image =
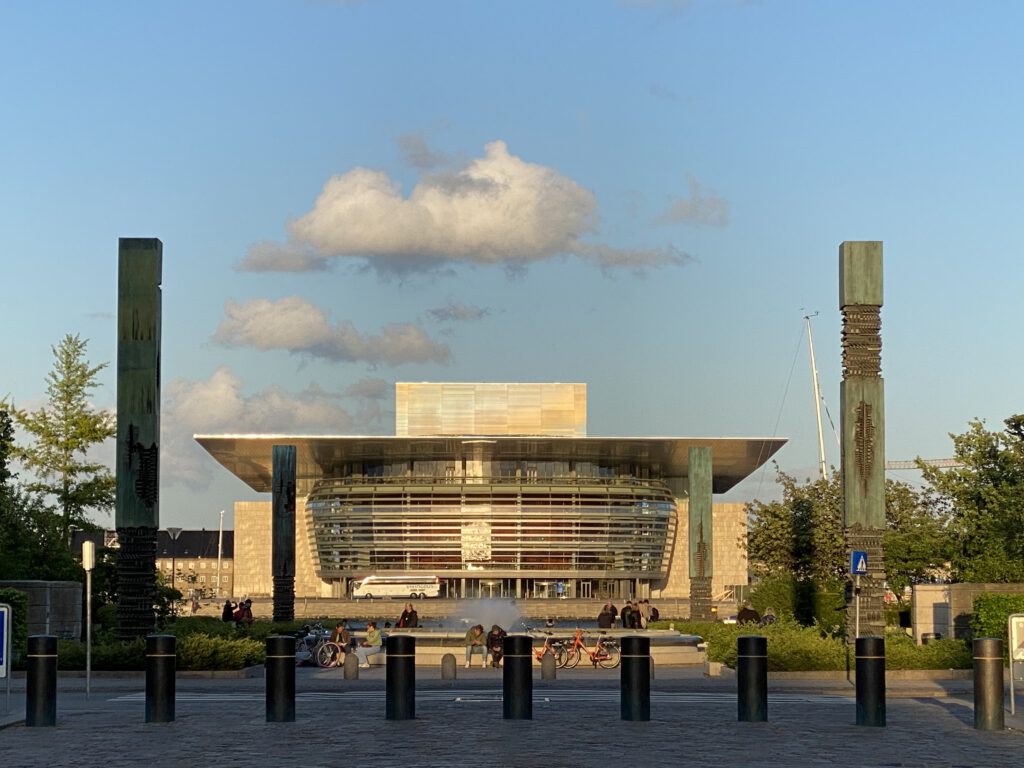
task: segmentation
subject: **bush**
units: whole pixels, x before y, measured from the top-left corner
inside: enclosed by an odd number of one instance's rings
[[[782,618],[774,624],[762,627],[747,625],[722,624],[713,622],[675,622],[676,629],[682,633],[699,635],[706,641],[708,660],[723,663],[735,669],[737,661],[737,639],[745,635],[765,636],[768,642],[768,670],[773,671],[846,671],[854,666],[854,650],[841,637],[833,636],[817,627],[803,627],[791,618]],[[962,640],[944,639],[919,646],[915,645],[912,638],[900,631],[893,631],[886,636],[886,668],[895,670],[912,669],[969,669],[972,664],[971,647]],[[656,628],[667,628],[667,622],[659,622]]]
[[[179,638],[176,646],[179,670],[236,670],[263,663],[265,657],[263,643],[249,638],[232,639],[220,637],[211,637],[198,634],[192,634]]]
[[[236,670],[263,663],[264,659],[264,646],[258,641],[246,638],[211,637],[199,634],[190,634],[178,638],[176,644],[177,670]],[[141,638],[127,643],[94,643],[92,650],[92,669],[100,671],[145,670],[145,640]],[[86,658],[85,645],[77,640],[58,641],[58,665],[60,670],[84,670]]]
[[[1008,618],[1011,614],[1024,613],[1024,595],[999,594],[985,593],[977,597],[974,602],[971,626],[974,637],[1002,638],[1004,645],[1004,651],[1008,652],[1008,639],[1007,630]]]
[[[5,603],[11,606],[10,620],[11,624],[11,646],[10,650],[12,657],[11,662],[19,662],[27,648],[27,635],[28,598],[26,593],[10,588],[0,588],[0,603]]]
[[[818,625],[829,629],[830,634],[843,634],[845,624],[845,602],[842,583],[838,581],[820,583],[808,580],[795,580],[791,574],[779,573],[762,579],[751,591],[751,602],[758,612],[763,613],[765,608],[771,607],[777,615],[793,617],[805,626]]]
[[[934,640],[926,645],[916,645],[912,637],[901,631],[896,631],[886,634],[886,668],[891,670],[922,669],[944,670],[953,669],[968,669],[972,667],[972,651],[970,645],[963,640],[951,639]]]

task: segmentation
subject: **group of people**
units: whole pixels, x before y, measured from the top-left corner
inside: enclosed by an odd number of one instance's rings
[[[344,662],[345,654],[354,653],[358,660],[359,668],[370,668],[369,657],[381,652],[384,637],[376,621],[368,621],[366,634],[362,642],[358,642],[352,635],[346,619],[341,619],[337,624],[330,637],[330,641],[340,647],[342,652],[334,654],[328,666],[341,666]],[[406,629],[419,627],[418,613],[411,603],[406,603],[404,608],[394,627]],[[391,622],[385,622],[385,629],[391,629]]]
[[[242,624],[251,625],[254,621],[252,610],[252,599],[241,600],[237,603],[232,602],[230,598],[226,600],[222,610],[222,620],[226,623],[232,623],[237,626]]]
[[[490,666],[499,667],[503,657],[503,642],[508,633],[498,625],[494,624],[489,632],[485,634],[484,626],[477,624],[468,629],[465,636],[466,656],[465,668],[470,668],[472,664],[472,658],[478,651],[481,658],[481,667],[488,667],[487,658],[490,654]]]
[[[660,618],[658,609],[650,604],[648,599],[637,601],[626,601],[621,612],[621,626],[625,629],[646,629],[650,621],[656,621]],[[610,600],[605,603],[597,617],[598,628],[605,629],[615,628],[620,615],[615,605]]]

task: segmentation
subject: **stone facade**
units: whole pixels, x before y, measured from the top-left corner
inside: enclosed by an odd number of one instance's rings
[[[713,530],[712,540],[713,552],[712,601],[732,598],[731,591],[735,585],[748,585],[748,574],[746,546],[747,530],[746,505],[742,503],[715,503],[712,508]],[[677,501],[677,525],[668,576],[662,590],[652,590],[652,599],[684,599],[690,596],[690,580],[688,562],[688,503],[686,499]]]
[[[271,570],[272,544],[272,505],[269,501],[238,501],[234,506],[235,557],[234,592],[235,597],[272,596],[273,580]],[[314,566],[315,554],[310,518],[305,514],[305,499],[296,498],[295,597],[341,597],[341,592],[336,594],[332,585],[318,577]]]

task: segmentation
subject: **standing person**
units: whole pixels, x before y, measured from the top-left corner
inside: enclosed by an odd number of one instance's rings
[[[615,627],[617,618],[619,613],[617,608],[611,600],[606,601],[606,606],[611,614],[611,627],[614,628]]]
[[[470,668],[473,654],[479,651],[482,662],[481,666],[486,668],[486,652],[487,654],[486,636],[482,625],[478,624],[469,629],[466,633],[465,637],[466,653],[466,669]]]
[[[226,623],[230,623],[234,621],[233,616],[237,606],[228,598],[225,602],[222,611],[222,621]]]
[[[495,624],[491,629],[487,636],[487,646],[490,651],[492,659],[492,667],[499,667],[503,656],[503,641],[507,634],[501,627]]]
[[[606,603],[598,614],[597,621],[598,628],[603,629],[608,629],[612,628],[614,620],[614,616],[609,610],[609,603]]]
[[[418,628],[418,614],[411,603],[406,603],[405,607],[396,625],[396,628]]]
[[[371,668],[368,660],[368,656],[380,653],[382,640],[381,634],[377,627],[376,622],[370,620],[367,624],[367,632],[364,641],[356,647],[355,652],[359,660],[359,667],[365,669]]]

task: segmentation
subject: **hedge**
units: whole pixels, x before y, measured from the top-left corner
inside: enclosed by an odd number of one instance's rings
[[[11,606],[11,649],[12,661],[18,661],[25,654],[27,647],[27,637],[28,597],[26,593],[12,588],[0,588],[0,603],[5,603]]]
[[[264,645],[258,641],[247,638],[210,637],[198,634],[191,634],[178,638],[176,644],[177,670],[236,670],[264,663]],[[140,638],[131,642],[113,643],[94,643],[92,650],[92,669],[106,671],[145,670],[145,640]],[[58,667],[62,670],[83,670],[85,666],[85,645],[77,641],[58,641]]]
[[[1008,618],[1011,614],[1024,613],[1024,595],[983,593],[974,599],[971,627],[975,638],[1001,638],[1004,643],[1004,653],[1008,654]]]

